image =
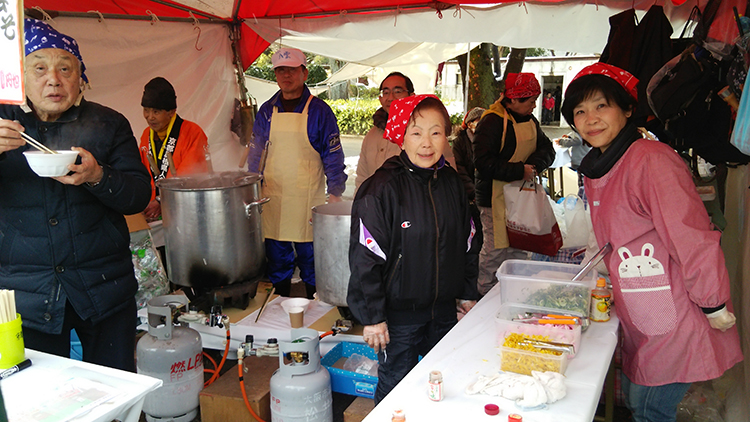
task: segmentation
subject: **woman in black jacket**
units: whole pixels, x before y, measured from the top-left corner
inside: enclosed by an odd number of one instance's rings
[[[464,311],[470,310],[476,302],[477,255],[481,246],[481,232],[473,222],[464,186],[456,171],[444,163],[443,151],[447,146],[446,136],[450,123],[449,115],[438,98],[429,94],[395,100],[392,104],[385,137],[402,147],[402,153],[386,161],[358,190],[352,209],[352,223],[349,258],[351,271],[347,302],[356,319],[364,325],[363,338],[377,352],[380,365],[375,400],[377,404],[416,365],[418,356],[426,354],[457,322],[456,300]]]

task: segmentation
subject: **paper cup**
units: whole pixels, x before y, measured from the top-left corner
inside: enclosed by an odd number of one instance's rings
[[[20,314],[16,314],[16,319],[6,323],[0,324],[0,369],[8,369],[20,363],[25,360],[25,352],[23,338],[22,323]]]
[[[302,328],[304,325],[304,308],[300,307],[294,307],[289,309],[289,314],[291,326],[293,328]]]

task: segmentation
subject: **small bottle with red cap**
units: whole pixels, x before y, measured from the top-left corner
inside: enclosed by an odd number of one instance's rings
[[[392,416],[392,422],[405,422],[406,418],[404,410],[400,409],[397,409],[393,411]]]

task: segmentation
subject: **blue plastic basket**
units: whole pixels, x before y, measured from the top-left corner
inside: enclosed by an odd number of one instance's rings
[[[348,357],[356,353],[373,360],[377,361],[377,356],[373,349],[365,344],[346,342],[341,342],[335,346],[322,358],[321,362],[329,372],[331,379],[331,387],[332,391],[345,394],[369,398],[374,398],[378,378],[370,375],[362,374],[333,367],[334,364],[342,357]]]

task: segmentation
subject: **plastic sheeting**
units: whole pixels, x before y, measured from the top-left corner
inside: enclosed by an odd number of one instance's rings
[[[415,43],[453,44],[471,42],[489,42],[497,45],[521,48],[536,47],[566,52],[574,52],[588,54],[601,52],[606,42],[609,26],[609,17],[631,6],[614,1],[603,1],[598,4],[589,4],[585,2],[549,3],[512,3],[483,7],[461,6],[460,10],[450,10],[440,15],[431,10],[417,10],[387,13],[365,14],[349,14],[311,19],[288,18],[280,19],[247,19],[244,24],[268,42],[276,41],[320,54],[366,65],[376,64],[381,53],[395,46],[407,49]],[[677,6],[667,4],[664,11],[676,30],[680,30],[693,4]]]
[[[108,19],[104,20],[60,17],[51,22],[57,29],[72,36],[78,41],[92,89],[85,91],[85,98],[115,109],[127,116],[137,140],[147,126],[140,103],[144,85],[154,77],[161,76],[170,81],[176,90],[178,114],[185,119],[198,123],[208,136],[214,170],[236,169],[240,145],[233,139],[230,129],[234,100],[239,95],[233,66],[228,26],[204,24],[197,29],[190,23],[134,21]]]

